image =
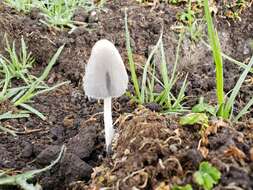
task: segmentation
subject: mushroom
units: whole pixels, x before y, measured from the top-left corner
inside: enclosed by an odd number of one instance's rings
[[[106,150],[108,153],[111,149],[111,145],[114,133],[114,129],[113,127],[112,120],[111,101],[112,97],[118,97],[124,94],[127,88],[128,82],[128,76],[122,59],[118,51],[114,45],[110,41],[103,39],[97,42],[93,47],[91,53],[88,63],[86,67],[86,71],[85,75],[83,79],[83,85],[86,96],[96,99],[104,99],[104,116],[105,134]]]

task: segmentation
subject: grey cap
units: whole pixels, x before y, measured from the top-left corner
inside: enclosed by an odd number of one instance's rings
[[[83,83],[85,94],[90,97],[97,99],[102,99],[110,97],[117,97],[122,95],[126,91],[128,83],[128,76],[122,59],[118,51],[114,45],[110,41],[103,39],[97,42],[93,47],[91,53],[88,63],[86,67],[86,71],[85,75],[83,79]]]

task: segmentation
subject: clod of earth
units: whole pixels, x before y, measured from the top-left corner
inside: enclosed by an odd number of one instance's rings
[[[94,169],[92,184],[90,188],[98,189],[105,187],[111,187],[115,186],[119,189],[131,189],[135,187],[139,189],[155,189],[155,187],[160,180],[165,180],[168,176],[172,176],[175,174],[182,175],[183,169],[178,159],[174,157],[170,145],[174,144],[176,146],[180,148],[182,141],[173,129],[168,128],[166,118],[154,112],[142,108],[136,110],[135,113],[130,116],[125,116],[128,118],[119,123],[119,137],[116,141],[115,147],[115,152],[112,157],[112,167],[108,169],[107,165],[102,165]]]
[[[112,124],[111,101],[111,97],[118,97],[122,95],[126,91],[128,83],[128,76],[122,59],[118,51],[114,45],[109,41],[105,39],[97,41],[92,50],[91,55],[88,62],[85,75],[83,81],[84,90],[87,96],[92,98],[99,99],[104,99],[104,117],[105,133],[106,149],[109,153],[114,133],[114,129]]]

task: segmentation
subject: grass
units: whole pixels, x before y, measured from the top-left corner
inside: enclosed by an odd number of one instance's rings
[[[227,55],[221,52],[222,57],[225,59],[226,59],[232,63],[236,65],[240,68],[246,69],[247,67],[247,65]],[[202,39],[201,40],[201,41],[204,45],[210,49],[211,49],[211,46]],[[253,74],[253,68],[251,68],[249,72]]]
[[[26,13],[30,12],[33,7],[33,0],[4,0],[5,3],[11,7],[16,9],[17,11]]]
[[[141,102],[142,99],[138,82],[138,78],[137,77],[135,63],[134,63],[132,51],[130,41],[130,36],[128,27],[127,18],[127,13],[125,10],[125,25],[126,45],[128,57],[129,65],[130,67],[131,79],[133,83],[135,91],[136,97],[137,100]]]
[[[207,22],[208,32],[209,42],[210,42],[216,69],[216,92],[218,103],[219,111],[218,115],[223,116],[224,96],[224,91],[223,72],[223,65],[221,51],[220,44],[217,32],[214,27],[213,24],[211,15],[209,9],[208,0],[204,0],[204,6],[206,22]]]
[[[130,36],[128,27],[127,22],[127,13],[125,10],[125,20],[126,44],[128,56],[130,72],[131,74],[131,80],[133,84],[134,88],[134,92],[131,96],[134,100],[140,104],[155,103],[159,104],[163,109],[165,113],[174,112],[181,112],[186,110],[183,106],[183,101],[185,98],[185,92],[187,84],[186,82],[187,76],[185,78],[179,93],[175,97],[172,93],[172,89],[179,77],[179,73],[176,72],[179,58],[179,54],[180,46],[182,42],[183,36],[180,36],[178,46],[176,52],[176,57],[172,72],[171,73],[171,77],[169,77],[163,44],[162,39],[163,34],[161,33],[160,37],[157,43],[151,52],[142,70],[141,84],[139,84],[138,78],[136,72],[136,66],[134,62],[133,55],[130,42]],[[155,84],[159,84],[164,89],[160,92],[155,92]],[[155,57],[159,57],[158,62],[155,62]]]
[[[29,81],[32,80],[33,76],[29,74],[28,75],[28,70],[33,67],[34,60],[31,56],[31,55],[30,51],[28,54],[27,49],[27,48],[23,38],[22,36],[21,41],[21,48],[20,55],[17,55],[16,50],[15,42],[14,40],[11,47],[10,45],[7,37],[5,34],[6,49],[8,58],[1,55],[0,56],[2,60],[2,62],[4,61],[10,73],[11,78],[9,79],[15,78],[20,79],[20,78],[27,84],[29,84]]]
[[[229,94],[229,97],[227,94],[227,100],[225,101],[224,91],[223,90],[224,86],[223,77],[223,71],[222,54],[220,46],[220,44],[217,32],[214,28],[211,15],[209,9],[208,0],[204,0],[204,3],[205,13],[208,29],[208,35],[210,44],[213,54],[213,58],[215,63],[216,69],[216,90],[218,106],[217,116],[221,117],[224,119],[231,119],[234,117],[234,119],[237,120],[245,114],[246,114],[248,110],[253,104],[253,97],[239,113],[237,116],[233,117],[233,106],[234,108],[236,98],[244,81],[245,81],[247,74],[252,70],[253,62],[253,55],[248,65],[244,66],[244,70],[240,76],[236,84]]]
[[[0,93],[0,105],[7,101],[14,108],[18,108],[20,109],[10,110],[5,113],[1,113],[0,120],[3,120],[16,118],[29,117],[31,113],[36,115],[45,121],[46,118],[43,114],[31,106],[30,103],[34,97],[40,94],[53,90],[58,87],[69,82],[63,82],[55,85],[51,87],[47,86],[44,82],[49,73],[63,49],[64,45],[60,47],[52,58],[40,77],[36,77],[30,74],[29,69],[34,61],[30,53],[27,53],[27,48],[25,43],[23,39],[21,39],[21,50],[18,54],[14,44],[12,48],[7,44],[6,50],[8,53],[8,58],[0,55],[0,76],[2,79],[0,84],[0,88],[3,90]],[[12,80],[18,81],[21,85],[13,88]],[[22,79],[22,81],[19,80]]]
[[[64,27],[68,27],[72,29],[76,28],[77,23],[79,25],[85,25],[85,23],[81,22],[73,21],[72,19],[75,11],[78,7],[82,7],[87,11],[89,11],[95,8],[95,6],[92,0],[81,0],[83,1],[77,0],[5,0],[5,3],[10,6],[21,12],[27,13],[31,11],[32,8],[36,8],[40,10],[42,14],[45,18],[40,20],[41,22],[49,27],[52,27],[58,29],[63,29]],[[101,1],[99,5],[101,7],[105,2],[106,1]]]
[[[223,118],[227,119],[231,119],[234,117],[233,114],[233,109],[235,102],[235,100],[239,92],[242,85],[246,78],[246,77],[253,65],[253,55],[249,63],[245,69],[240,76],[236,84],[227,100],[225,105],[224,107]],[[248,112],[249,108],[253,105],[253,96],[251,99],[238,114],[234,119],[237,121],[238,120],[244,115]]]
[[[87,9],[91,9],[94,6],[92,2],[93,1],[87,0],[82,1],[78,0],[46,0],[42,1],[38,1],[38,6],[41,10],[42,12],[41,14],[46,18],[40,21],[50,27],[58,27],[62,29],[63,27],[67,27],[74,28],[76,23],[76,22],[72,20],[72,18],[77,7],[83,7]],[[77,24],[85,24],[80,22]]]

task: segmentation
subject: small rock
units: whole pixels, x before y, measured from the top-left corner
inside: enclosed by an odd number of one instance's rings
[[[83,98],[81,92],[77,90],[73,90],[71,93],[71,101],[72,103],[76,103],[82,101]]]
[[[178,151],[178,149],[176,145],[177,144],[171,144],[169,147],[170,150],[174,153]]]
[[[225,172],[222,177],[223,177],[223,181],[225,182],[225,185],[232,184],[232,182],[235,186],[240,187],[242,188],[240,189],[246,189],[250,190],[252,186],[251,180],[249,174],[248,176],[247,170],[246,172],[243,168],[237,167],[233,166],[230,166],[228,172]]]
[[[60,166],[59,172],[59,176],[64,176],[65,178],[65,183],[68,184],[71,182],[79,180],[84,178],[87,179],[89,178],[92,172],[92,167],[85,162],[80,159],[79,157],[74,154],[70,153],[66,153],[68,154],[65,154],[64,159],[61,161]]]
[[[60,151],[61,147],[62,146],[55,145],[51,145],[48,147],[39,154],[36,159],[36,162],[42,165],[49,165],[52,161],[56,159]]]
[[[156,103],[152,102],[150,103],[145,104],[145,108],[146,107],[152,111],[159,112],[162,110],[162,106]]]
[[[193,169],[197,169],[199,165],[199,164],[203,159],[203,157],[200,152],[195,149],[190,149],[184,153],[181,160],[181,164],[184,166],[186,166],[186,165],[191,168]]]
[[[69,141],[67,145],[68,149],[71,153],[75,154],[81,158],[81,159],[89,157],[89,156],[94,149],[94,147],[96,140],[97,136],[95,126],[89,126],[85,127],[81,127],[78,134],[71,139]]]
[[[73,127],[74,123],[74,116],[72,115],[68,115],[63,119],[63,123],[64,127]]]
[[[250,49],[246,43],[243,48],[243,54],[246,55],[250,53]]]
[[[56,168],[56,166],[52,169],[50,171],[50,176],[47,175],[43,177],[40,181],[40,183],[43,187],[43,189],[52,189],[52,187],[56,187],[56,183],[58,188],[59,189],[63,189],[63,187],[74,181],[82,180],[87,180],[90,178],[92,171],[92,167],[77,156],[74,154],[66,152],[63,156],[60,162]],[[51,150],[56,148],[58,152],[60,147],[61,146],[51,146],[50,148]]]
[[[64,128],[62,127],[54,127],[50,129],[50,133],[52,134],[52,138],[53,140],[62,139],[64,135]]]
[[[74,13],[73,19],[74,21],[83,22],[87,22],[87,21],[89,17],[89,13],[82,8],[77,8]]]
[[[24,148],[21,153],[20,157],[23,158],[28,158],[32,156],[33,152],[33,147],[31,143],[26,143]]]
[[[88,20],[89,23],[97,22],[98,20],[98,16],[96,11],[92,11]]]

